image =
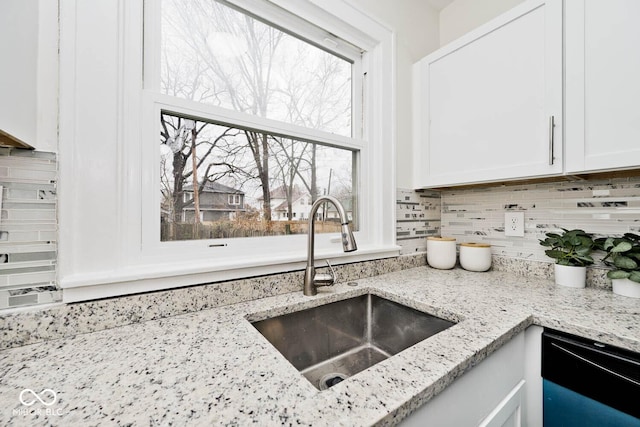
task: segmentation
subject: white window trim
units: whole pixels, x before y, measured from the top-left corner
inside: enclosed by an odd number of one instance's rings
[[[61,6],[61,121],[60,126],[61,156],[68,160],[61,163],[60,222],[60,282],[64,301],[68,302],[164,289],[230,279],[302,269],[306,255],[306,235],[288,236],[286,250],[276,255],[269,253],[255,257],[237,257],[219,261],[214,248],[203,247],[201,256],[178,263],[172,258],[185,247],[193,247],[193,242],[170,242],[171,251],[164,251],[150,242],[143,234],[160,223],[159,215],[150,222],[144,215],[148,200],[141,205],[140,200],[158,192],[147,190],[152,174],[147,168],[141,168],[147,155],[145,127],[151,118],[142,116],[145,95],[140,80],[142,65],[142,0],[101,3],[101,8],[84,8],[75,0],[66,0]],[[362,221],[367,230],[376,230],[368,239],[356,232],[359,250],[347,255],[341,251],[338,236],[318,236],[316,258],[331,258],[337,264],[399,255],[395,240],[395,60],[393,33],[348,3],[338,0],[315,0],[310,2],[295,0],[270,0],[275,4],[321,26],[331,33],[367,50],[365,90],[370,103],[362,114],[369,126],[364,129],[363,142],[356,142],[354,148],[361,148],[360,181],[370,183],[366,188],[360,186]],[[101,84],[87,75],[86,70],[98,70],[96,80],[109,70],[96,69],[94,56],[104,54],[95,49],[88,51],[80,48],[87,36],[94,37],[112,53],[116,52],[117,65],[114,69],[117,90],[113,95],[113,102],[96,107],[97,100],[83,90],[83,84]],[[115,178],[107,181],[84,164],[82,154],[91,151],[91,144],[112,144],[117,153],[110,160],[114,166]],[[116,141],[89,138],[92,121],[102,125],[106,117],[115,117]],[[83,217],[93,212],[97,205],[116,213],[102,231],[103,238],[95,235],[95,224]],[[279,123],[277,127],[303,139],[319,140],[323,133]],[[162,97],[154,93],[155,113],[146,108],[147,114],[159,114]],[[82,199],[92,193],[97,183],[102,193],[96,194],[96,200]],[[260,119],[265,127],[276,126],[272,121]],[[196,110],[211,113],[211,107],[198,106]],[[250,239],[235,239],[240,245],[249,243]],[[212,112],[217,114],[238,114],[226,110]],[[157,152],[157,140],[153,140],[153,153]],[[335,141],[336,135],[331,135],[326,142]],[[194,107],[185,100],[185,109]],[[272,243],[282,245],[276,236]],[[97,115],[94,108],[107,113]],[[157,161],[152,172],[157,173]],[[84,80],[77,84],[78,75]]]

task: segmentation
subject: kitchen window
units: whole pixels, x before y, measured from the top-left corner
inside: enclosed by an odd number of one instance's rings
[[[316,227],[316,257],[331,258],[336,264],[398,255],[395,243],[395,67],[392,32],[349,3],[338,0],[309,1],[289,0],[227,0],[223,1],[133,0],[125,2],[100,2],[100,8],[61,3],[61,116],[68,118],[60,123],[61,154],[70,160],[61,166],[61,228],[74,231],[60,239],[60,282],[66,302],[206,283],[304,268],[307,236],[298,228],[308,216],[312,195],[331,194],[341,199],[351,214],[359,250],[344,255],[338,234],[329,230],[334,212],[319,210],[316,218],[327,223],[327,230]],[[291,222],[282,232],[244,229],[199,234],[204,225],[236,224],[249,218],[249,226],[267,223],[269,205],[271,224]],[[261,175],[249,141],[261,141],[270,176]],[[265,196],[278,195],[280,187],[287,193],[280,204],[265,202]],[[186,222],[180,238],[168,237],[179,221]],[[228,194],[242,196],[240,205],[229,205]]]
[[[354,231],[358,230],[358,206],[359,158],[366,145],[361,137],[363,88],[362,50],[265,2],[251,2],[257,8],[250,12],[232,2],[209,0],[148,0],[145,4],[148,25],[145,37],[145,86],[148,91],[150,108],[161,106],[158,114],[160,178],[158,212],[160,241],[229,239],[304,234],[308,231],[299,221],[300,207],[322,195],[336,196],[349,212]],[[339,225],[325,206],[320,209],[321,226],[315,227],[318,233],[340,233]],[[227,195],[228,209],[219,202],[230,191],[244,194],[244,206],[240,211],[240,195]]]

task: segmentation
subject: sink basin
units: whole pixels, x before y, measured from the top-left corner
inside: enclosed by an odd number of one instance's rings
[[[255,322],[253,326],[296,368],[318,389],[323,390],[409,347],[454,325],[454,323],[372,294],[366,294],[359,296]]]

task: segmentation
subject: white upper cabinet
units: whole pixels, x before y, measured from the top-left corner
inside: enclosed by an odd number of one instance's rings
[[[58,1],[42,0],[38,1],[10,0],[3,0],[0,18],[0,65],[0,129],[39,151],[57,152],[58,144]]]
[[[563,173],[562,118],[562,2],[558,0],[532,0],[524,3],[416,63],[414,67],[415,98],[414,103],[414,148],[416,152],[414,170],[416,187],[432,187],[552,175]]]
[[[568,0],[566,5],[566,168],[568,173],[640,167],[640,49],[638,45],[640,41],[640,1],[636,0]]]

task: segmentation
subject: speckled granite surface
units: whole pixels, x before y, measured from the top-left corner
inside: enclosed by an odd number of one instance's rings
[[[273,296],[302,290],[303,270],[278,274],[162,291],[80,303],[33,307],[15,312],[0,314],[0,349],[12,348],[48,340],[107,329],[199,311],[221,306]],[[334,266],[339,283],[410,268],[426,265],[426,255],[424,253]],[[318,271],[323,272],[325,269],[319,267]]]
[[[492,259],[492,270],[510,272],[514,274],[530,277],[535,277],[553,279],[554,275],[554,263],[550,262],[543,262],[531,260],[499,256],[494,255]],[[586,286],[612,290],[611,280],[606,277],[608,269],[596,266],[589,266],[587,270]]]
[[[595,288],[575,289],[558,287],[546,279],[520,277],[503,272],[472,273],[461,270],[443,271],[420,267],[360,280],[355,288],[342,284],[329,289],[323,288],[317,297],[306,297],[297,292],[35,344],[0,352],[0,425],[24,426],[45,425],[248,425],[309,425],[318,426],[394,424],[414,408],[426,402],[464,372],[531,324],[548,326],[640,352],[640,301]],[[459,320],[458,324],[320,393],[252,327],[247,318],[254,320],[324,303],[369,291],[440,316]],[[26,389],[34,390],[47,404],[53,401],[52,392],[41,393],[46,388],[55,393],[55,401],[49,407],[37,402],[27,407],[20,402],[20,393]],[[35,400],[28,392],[23,397],[29,402]]]

